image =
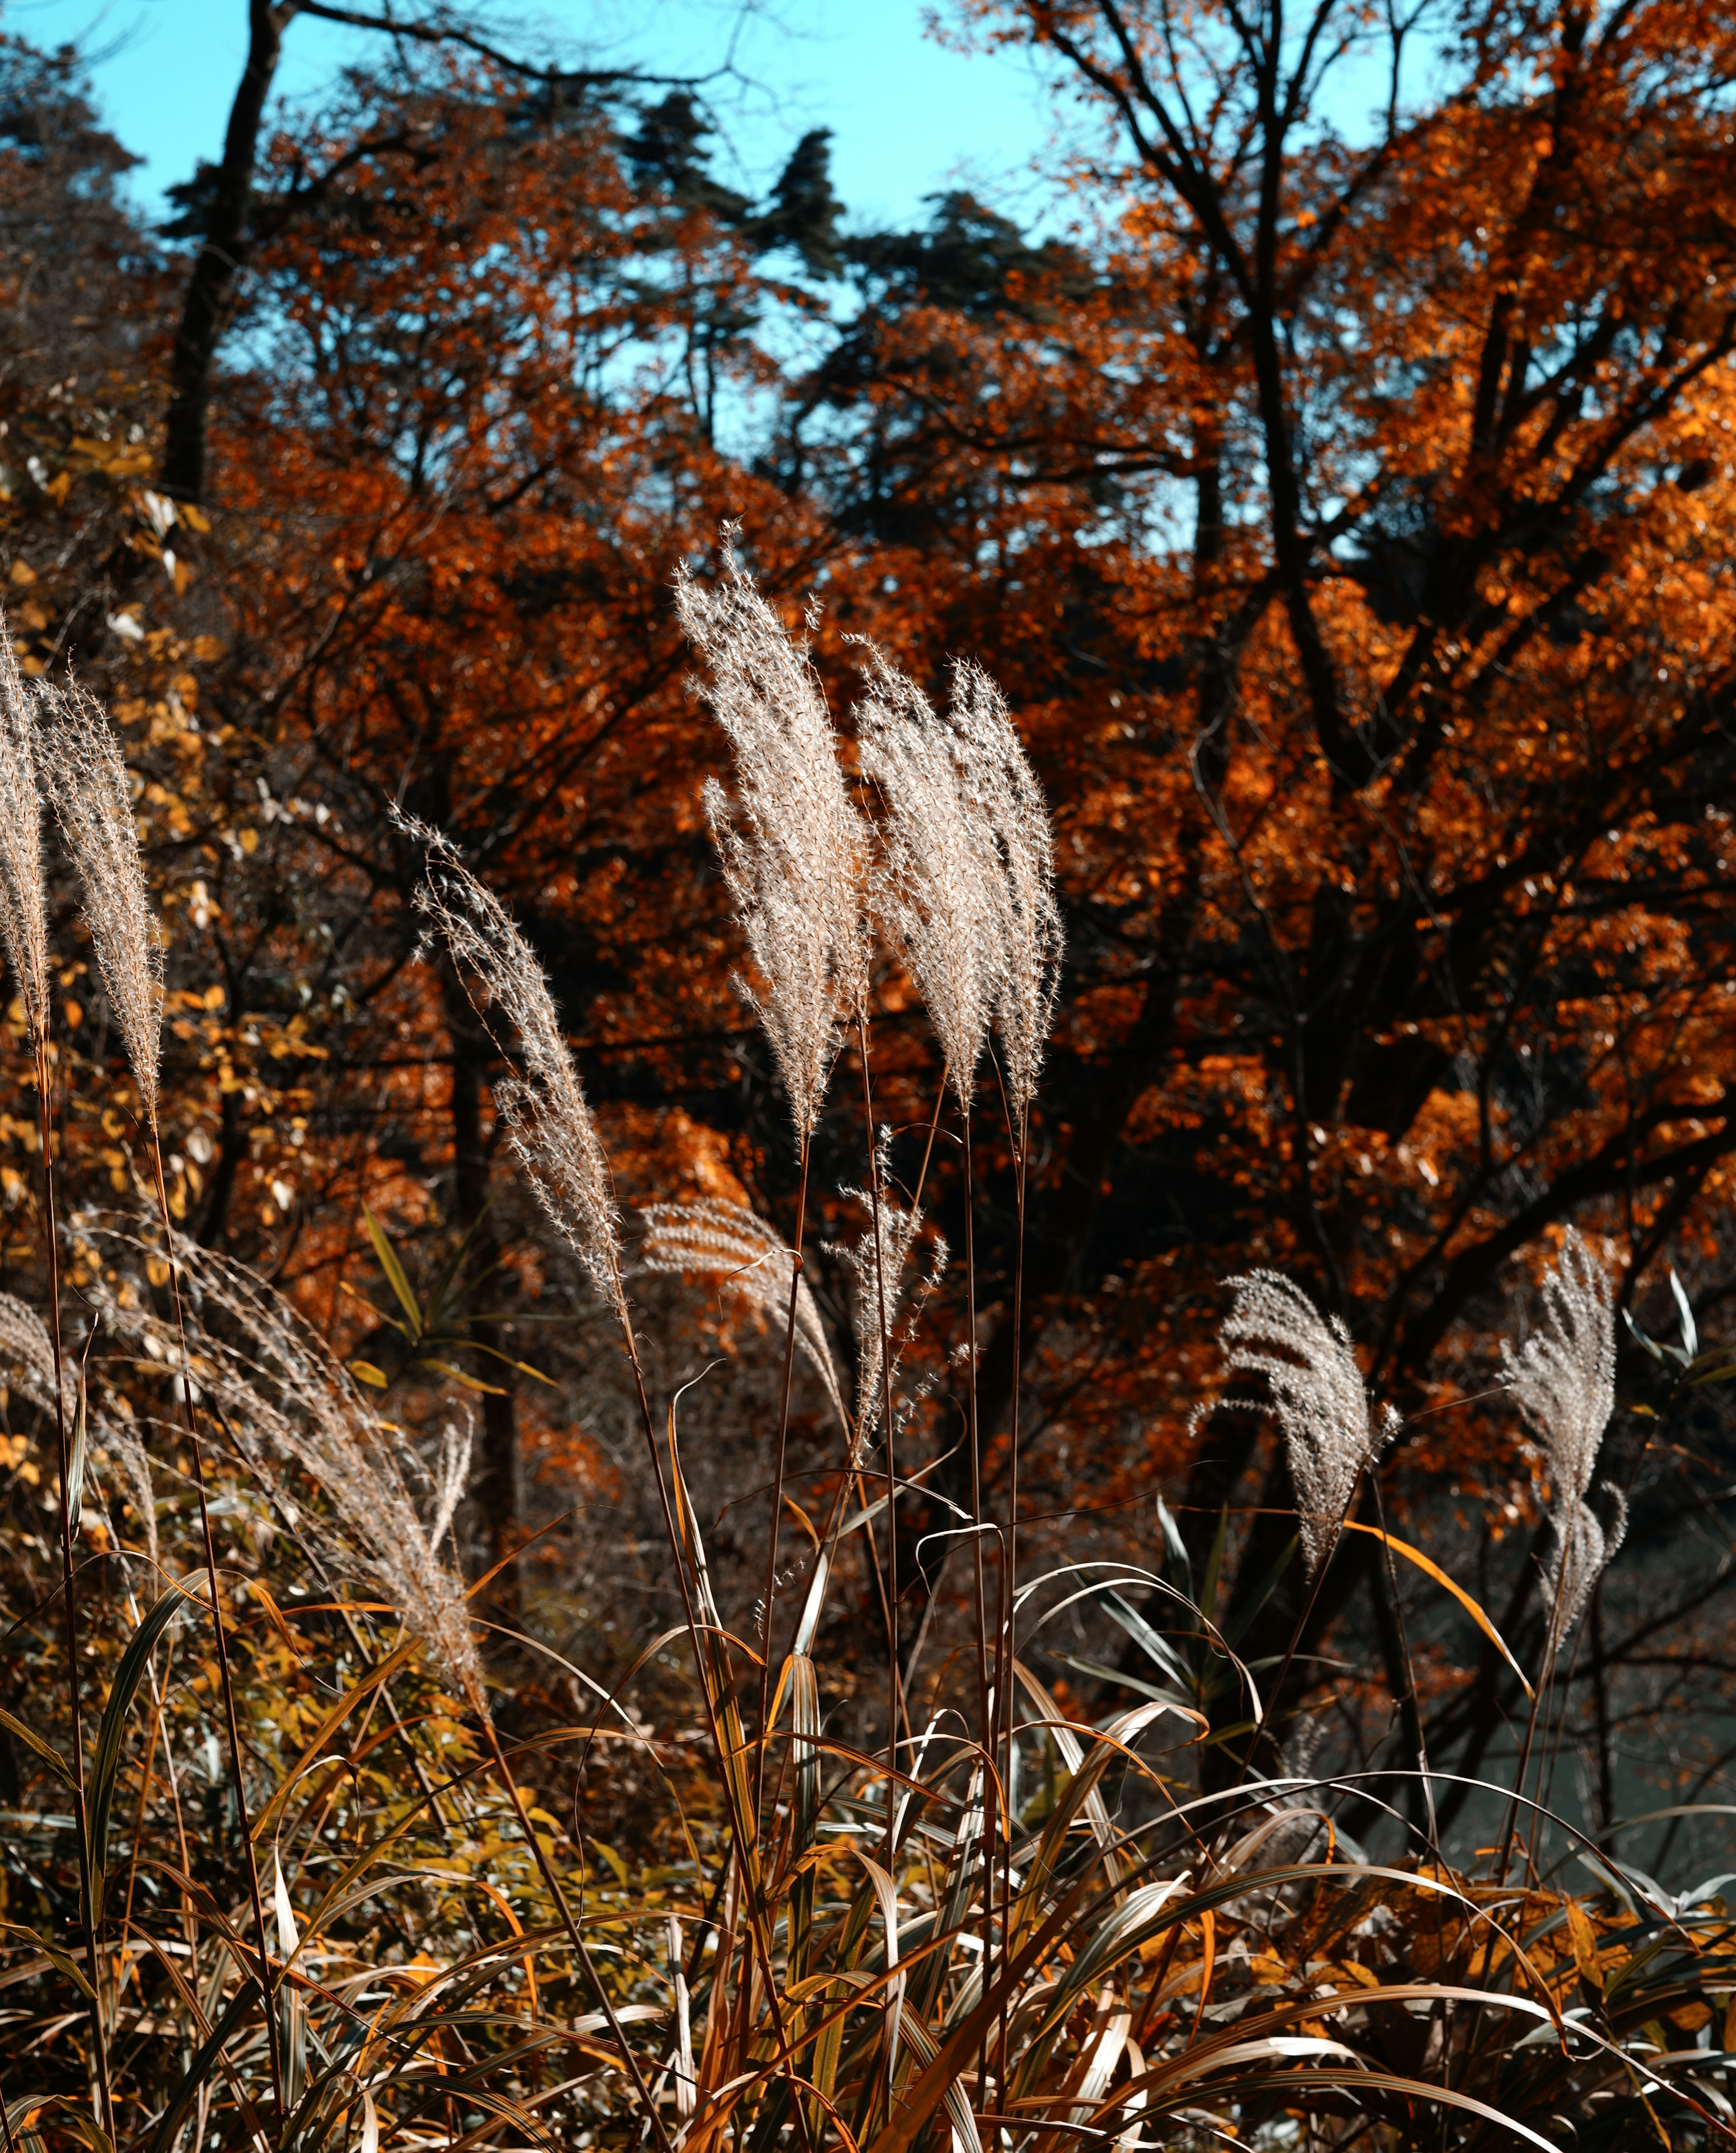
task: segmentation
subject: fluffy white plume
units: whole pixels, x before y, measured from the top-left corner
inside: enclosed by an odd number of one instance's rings
[[[680,624],[705,658],[711,679],[702,692],[735,751],[736,790],[733,799],[714,781],[707,781],[704,802],[725,881],[751,955],[754,979],[738,982],[764,1027],[791,1103],[800,1140],[812,1133],[842,1032],[865,1001],[870,950],[863,901],[866,836],[849,795],[821,686],[807,658],[731,552],[722,585],[707,589],[683,572],[675,588]]]
[[[895,1379],[904,1349],[910,1342],[920,1311],[943,1277],[949,1255],[945,1241],[936,1234],[930,1242],[927,1271],[914,1285],[906,1279],[924,1219],[920,1210],[898,1206],[888,1194],[889,1159],[882,1150],[877,1262],[874,1201],[870,1190],[846,1190],[868,1213],[868,1224],[853,1244],[834,1246],[850,1281],[853,1322],[858,1346],[856,1393],[858,1454],[881,1422],[888,1384],[882,1344],[890,1348],[891,1377]]]
[[[3,1366],[7,1379],[41,1410],[51,1413],[54,1411],[55,1377],[53,1346],[48,1330],[33,1310],[12,1295],[0,1291],[0,1366]],[[64,1381],[64,1404],[69,1412],[73,1404],[73,1391]]]
[[[1023,1124],[1034,1096],[1058,990],[1065,937],[1055,889],[1053,842],[1045,797],[996,685],[978,665],[965,660],[955,668],[949,715],[953,729],[965,745],[965,781],[970,807],[987,830],[999,858],[995,903],[1000,943],[994,1022],[1002,1043],[1006,1088],[1016,1122]]]
[[[787,1318],[792,1252],[757,1214],[739,1206],[711,1199],[690,1204],[658,1203],[644,1209],[646,1233],[641,1253],[645,1267],[652,1272],[708,1275],[718,1277],[773,1324],[781,1325]],[[849,1425],[831,1351],[812,1292],[804,1277],[797,1284],[796,1341],[819,1377],[842,1426]]]
[[[49,1015],[46,919],[41,843],[41,810],[37,773],[36,730],[33,700],[18,671],[8,624],[0,612],[0,936],[3,936],[8,961],[34,1041],[46,1041]]]
[[[1228,1281],[1235,1301],[1219,1331],[1225,1364],[1235,1372],[1264,1376],[1285,1439],[1305,1563],[1311,1578],[1333,1551],[1360,1473],[1377,1445],[1369,1402],[1347,1331],[1340,1318],[1324,1316],[1301,1288],[1280,1274],[1261,1269]]]
[[[463,866],[451,842],[425,826],[400,817],[400,826],[427,848],[426,880],[416,895],[416,906],[446,943],[461,969],[476,975],[490,1005],[502,1011],[517,1031],[524,1076],[496,1085],[496,1105],[508,1125],[508,1140],[550,1219],[582,1260],[599,1290],[618,1311],[624,1311],[616,1209],[606,1159],[541,967],[521,932],[499,901]]]
[[[371,1413],[353,1382],[319,1336],[264,1280],[219,1255],[189,1244],[178,1257],[200,1327],[188,1339],[192,1372],[202,1407],[275,1495],[280,1510],[337,1565],[354,1565],[368,1575],[443,1667],[461,1697],[483,1714],[487,1703],[461,1581],[435,1554],[468,1469],[468,1439],[446,1430],[432,1490],[431,1518],[425,1523],[410,1490],[431,1478],[399,1428]],[[181,1352],[173,1326],[158,1321],[145,1296],[104,1292],[105,1321],[117,1336],[141,1347],[150,1363],[178,1368]],[[112,1258],[140,1262],[150,1253],[122,1230],[96,1229]],[[290,1473],[298,1471],[328,1507],[315,1510]]]
[[[1545,1581],[1552,1616],[1551,1647],[1558,1646],[1579,1618],[1601,1574],[1621,1544],[1627,1521],[1626,1499],[1612,1483],[1603,1484],[1611,1520],[1606,1528],[1587,1505],[1603,1438],[1615,1405],[1616,1334],[1611,1280],[1571,1227],[1543,1285],[1541,1322],[1517,1351],[1503,1341],[1504,1373],[1528,1430],[1541,1452],[1550,1486],[1550,1544],[1544,1559]]]
[[[941,1045],[962,1107],[967,1112],[990,1021],[1006,992],[1007,938],[1005,879],[992,822],[985,810],[970,741],[936,715],[919,688],[870,649],[866,669],[868,692],[857,713],[863,770],[883,795],[887,809],[879,827],[882,860],[877,896],[888,930],[899,944]]]
[[[164,985],[160,937],[145,881],[127,776],[111,724],[101,706],[77,686],[43,685],[36,691],[42,729],[40,771],[84,887],[86,912],[109,1000],[120,1027],[148,1126],[156,1125]]]

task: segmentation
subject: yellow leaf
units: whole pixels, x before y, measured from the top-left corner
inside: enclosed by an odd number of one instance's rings
[[[358,1380],[374,1387],[383,1389],[388,1387],[389,1378],[374,1364],[356,1358],[347,1364],[349,1371]]]
[[[1600,1963],[1596,1933],[1588,1916],[1577,1903],[1570,1902],[1567,1910],[1567,1923],[1574,1960],[1579,1972],[1588,1983],[1601,1989],[1603,1978]]]

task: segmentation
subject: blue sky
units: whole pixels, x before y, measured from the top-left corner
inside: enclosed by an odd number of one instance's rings
[[[729,131],[721,175],[753,191],[766,184],[801,132],[821,124],[834,129],[834,183],[857,229],[916,220],[922,196],[955,183],[970,184],[1016,214],[1036,211],[1041,196],[1029,169],[1049,135],[1050,110],[1041,83],[1022,56],[961,54],[926,35],[923,0],[559,0],[532,14],[514,8],[512,18],[542,26],[565,56],[676,74],[715,68],[731,56],[744,80],[716,89]],[[199,158],[216,159],[246,49],[247,0],[4,0],[0,23],[42,45],[77,41],[90,59],[98,99],[109,128],[145,162],[134,180],[142,201],[155,208],[164,186],[190,176]],[[376,43],[366,34],[303,18],[290,23],[277,83],[290,98],[315,98],[339,67]],[[537,36],[522,28],[504,43],[533,50]]]

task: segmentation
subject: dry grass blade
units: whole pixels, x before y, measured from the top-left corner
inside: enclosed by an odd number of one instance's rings
[[[788,1095],[802,1143],[812,1136],[843,1028],[865,1001],[869,953],[863,897],[866,836],[849,796],[822,691],[807,658],[731,552],[722,586],[710,591],[683,573],[675,588],[680,622],[707,659],[711,680],[702,692],[735,751],[736,791],[733,800],[713,781],[705,786],[705,808],[756,977],[740,985],[765,1029]]]
[[[36,690],[43,749],[42,776],[84,886],[86,918],[94,938],[104,983],[123,1035],[148,1127],[156,1127],[164,985],[160,936],[146,887],[127,775],[111,724],[100,705],[76,686],[43,684]]]
[[[1606,1525],[1587,1504],[1606,1428],[1615,1406],[1616,1334],[1611,1281],[1576,1232],[1570,1229],[1543,1285],[1541,1321],[1518,1351],[1503,1341],[1504,1374],[1530,1433],[1542,1452],[1550,1485],[1551,1545],[1545,1558],[1545,1584],[1556,1613],[1552,1631],[1556,1642],[1573,1628],[1601,1573],[1619,1548],[1626,1527],[1627,1501],[1612,1483],[1603,1484],[1611,1517]]]
[[[524,1076],[496,1086],[496,1105],[508,1125],[508,1140],[550,1219],[583,1262],[599,1290],[618,1313],[624,1313],[617,1212],[607,1162],[542,969],[524,937],[503,906],[462,863],[449,840],[426,827],[400,817],[400,826],[426,849],[426,879],[416,895],[417,908],[445,941],[461,969],[475,975],[490,1006],[501,1010],[516,1030]]]
[[[658,1204],[644,1209],[646,1233],[640,1259],[650,1272],[718,1275],[768,1321],[781,1322],[787,1314],[792,1252],[762,1219],[744,1207],[710,1200],[691,1204]],[[817,1306],[805,1278],[796,1289],[796,1342],[818,1375],[842,1426],[849,1426],[837,1372]]]
[[[1361,1471],[1376,1444],[1369,1403],[1347,1331],[1341,1319],[1323,1316],[1301,1287],[1279,1273],[1260,1269],[1228,1281],[1235,1301],[1219,1331],[1225,1365],[1235,1372],[1264,1376],[1286,1443],[1304,1559],[1311,1578],[1331,1551]]]

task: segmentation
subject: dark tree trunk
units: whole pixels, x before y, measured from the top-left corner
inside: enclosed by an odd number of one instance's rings
[[[209,226],[193,265],[172,352],[170,398],[158,485],[168,496],[196,503],[203,500],[206,481],[206,424],[211,374],[231,284],[248,250],[247,227],[260,126],[280,53],[283,29],[297,11],[293,0],[249,0],[249,48],[246,67],[232,107]]]

